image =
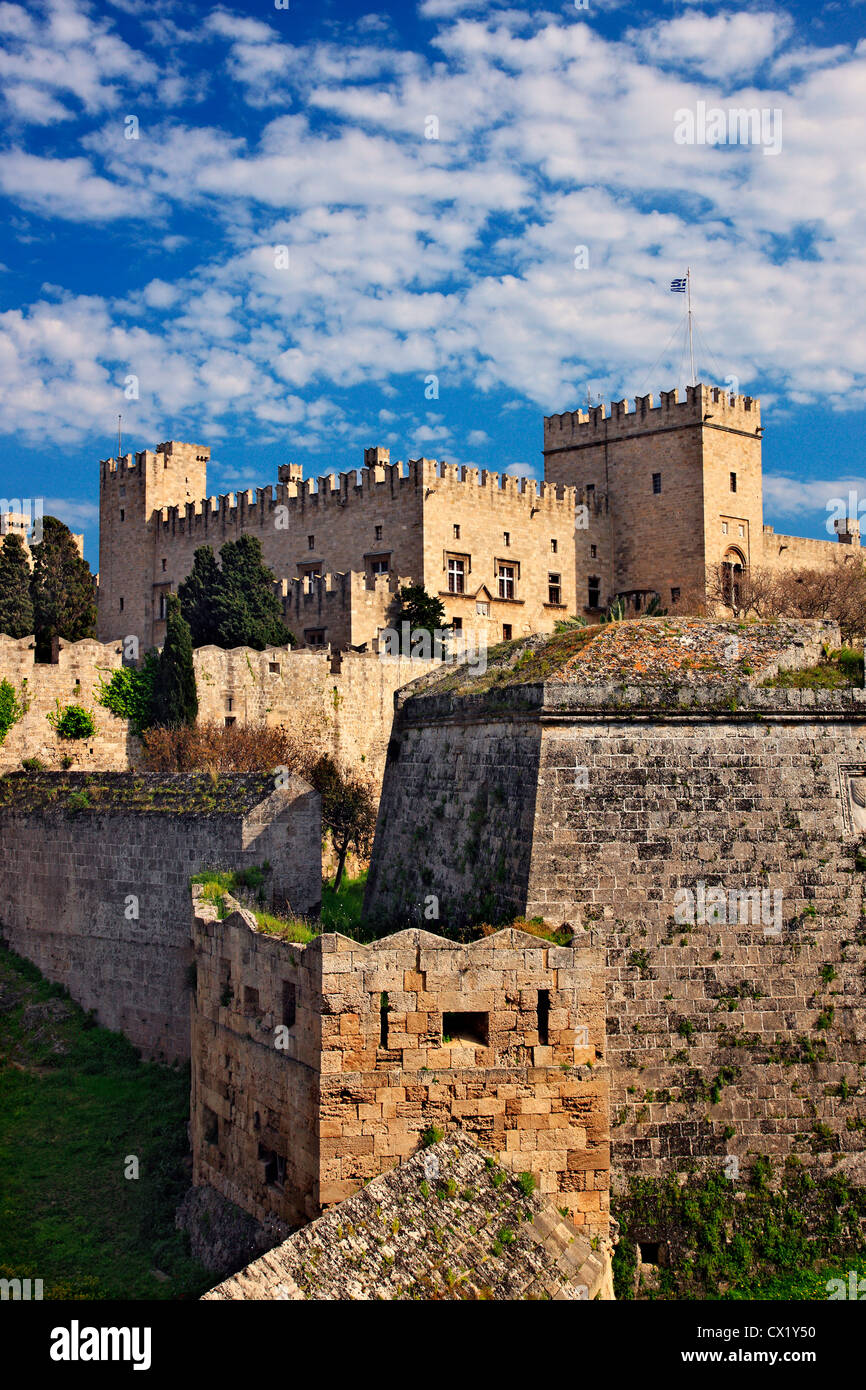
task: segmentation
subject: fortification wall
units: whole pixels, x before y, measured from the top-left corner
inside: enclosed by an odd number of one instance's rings
[[[12,775],[4,781],[0,825],[4,853],[0,881],[0,932],[11,948],[33,962],[50,979],[66,986],[80,1005],[94,1009],[100,1024],[123,1032],[146,1056],[170,1059],[189,1056],[189,878],[203,868],[240,868],[270,860],[272,896],[281,906],[287,898],[296,912],[317,912],[320,899],[320,805],[318,796],[296,778],[283,790],[256,797],[243,812],[219,811],[220,788],[207,790],[208,779],[168,778],[174,788],[197,787],[185,811],[172,799],[165,808],[148,803],[153,788],[165,785],[167,779],[114,774],[88,780],[87,774]],[[134,810],[124,811],[117,788],[141,786]]]
[[[210,646],[197,649],[194,655],[200,720],[235,718],[240,723],[263,722],[321,738],[325,748],[351,765],[368,769],[379,786],[392,725],[394,691],[439,666],[439,662],[349,652],[333,658],[329,652],[271,647],[260,653],[244,647],[228,651]]]
[[[589,947],[561,948],[522,932],[506,931],[466,947],[419,930],[404,931],[365,946],[330,933],[305,946],[263,938],[241,910],[219,922],[214,911],[198,902],[192,926],[199,972],[193,1028],[193,1125],[195,1180],[215,1186],[259,1219],[301,1220],[342,1199],[416,1150],[425,1128],[459,1125],[515,1172],[532,1171],[542,1192],[553,1193],[587,1229],[607,1233],[609,1166],[602,968],[601,954]],[[274,1046],[282,1023],[286,1047]]]
[[[385,778],[367,905],[372,912],[416,912],[427,895],[436,895],[442,922],[456,920],[483,893],[494,907],[521,909],[603,941],[607,955],[608,1036],[614,1169],[619,1174],[667,1175],[690,1165],[748,1167],[756,1153],[839,1167],[864,1182],[866,1019],[864,988],[866,894],[858,853],[866,824],[849,788],[852,777],[866,777],[866,694],[741,690],[737,710],[701,707],[695,691],[649,696],[636,688],[599,691],[564,686],[525,688],[493,700],[409,700],[397,723]],[[700,884],[724,889],[726,920],[699,921]],[[689,902],[676,893],[691,890],[696,921],[676,921]],[[498,804],[498,788],[508,788],[507,815]],[[728,899],[758,889],[770,897]]]
[[[123,769],[138,764],[140,753],[138,741],[130,732],[128,723],[95,702],[101,677],[108,681],[112,671],[122,667],[120,643],[101,643],[91,638],[72,643],[61,639],[57,664],[35,663],[34,638],[14,639],[0,634],[0,679],[6,678],[14,685],[19,703],[26,708],[23,719],[11,727],[0,747],[0,772],[20,767],[23,759],[37,757],[49,768],[59,768],[67,758],[74,769]],[[65,740],[57,737],[46,716],[57,711],[58,700],[61,708],[73,702],[92,712],[97,734],[87,739]]]
[[[859,545],[853,546],[841,543],[835,539],[820,539],[789,536],[776,533],[772,528],[764,528],[762,536],[761,549],[758,555],[753,554],[753,562],[779,572],[797,569],[816,569],[825,571],[834,564],[852,563],[863,564],[864,556]]]

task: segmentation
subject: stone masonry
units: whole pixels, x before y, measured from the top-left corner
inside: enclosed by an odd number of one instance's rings
[[[701,665],[691,625],[646,621],[555,640],[513,654],[510,686],[495,669],[474,683],[445,672],[402,696],[387,765],[366,905],[372,915],[418,918],[431,894],[448,926],[472,910],[494,920],[523,911],[605,945],[614,1170],[620,1179],[737,1162],[746,1170],[756,1153],[839,1167],[864,1183],[866,1025],[863,980],[866,952],[863,836],[866,832],[866,692],[760,688],[753,681],[774,667],[770,649],[791,640],[790,628],[720,624],[721,633],[743,641],[738,659]],[[597,639],[614,655],[619,641],[630,642],[631,671],[607,658],[613,679],[600,679],[605,657],[591,657]],[[659,641],[666,628],[674,659],[665,670]],[[582,684],[584,665],[595,675]]]
[[[189,931],[189,877],[206,867],[239,869],[269,861],[268,898],[280,910],[317,913],[321,893],[319,796],[296,778],[277,792],[267,777],[168,777],[111,773],[16,773],[0,778],[0,833],[4,850],[0,880],[0,933],[8,946],[37,965],[46,977],[66,986],[79,1004],[95,1010],[99,1024],[122,1032],[147,1056],[171,1060],[190,1056],[189,971],[192,960]]]
[[[207,1183],[259,1219],[304,1222],[415,1152],[423,1130],[457,1126],[475,1138],[508,1169],[533,1173],[541,1193],[553,1195],[585,1229],[608,1234],[608,1123],[601,957],[589,944],[565,948],[512,929],[465,946],[421,930],[403,931],[365,946],[330,932],[304,946],[267,936],[240,907],[223,920],[195,895],[193,933],[198,982],[193,1017],[192,1135],[195,1183]]]

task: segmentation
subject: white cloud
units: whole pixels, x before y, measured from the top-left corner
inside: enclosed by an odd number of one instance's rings
[[[0,155],[0,189],[23,206],[49,216],[84,222],[99,222],[142,212],[151,201],[148,196],[142,206],[131,191],[94,173],[89,161],[82,157],[69,159],[40,158],[20,150],[14,150]]]
[[[482,429],[475,429],[470,431],[467,436],[467,442],[471,447],[482,446],[491,442],[489,435]]]
[[[792,22],[788,16],[778,12],[742,12],[714,15],[691,13],[658,23],[647,31],[632,30],[627,36],[635,41],[650,60],[660,64],[692,68],[708,77],[726,80],[750,74],[775,53],[791,32]]]

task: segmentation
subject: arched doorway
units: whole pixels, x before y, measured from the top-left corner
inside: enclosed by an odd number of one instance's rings
[[[735,609],[739,607],[742,594],[742,584],[743,576],[747,567],[745,558],[741,551],[735,547],[730,547],[725,553],[722,563],[722,580],[724,601],[726,605]]]

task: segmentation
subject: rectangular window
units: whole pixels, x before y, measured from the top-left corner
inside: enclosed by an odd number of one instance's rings
[[[503,624],[503,640],[508,641],[512,640],[512,624]]]
[[[730,491],[735,494],[737,490],[737,477],[736,472],[730,472]]]
[[[308,535],[308,549],[312,551],[315,549],[315,539],[314,535]]]
[[[382,525],[375,525],[375,538],[377,541],[382,539],[382,533],[383,529]]]
[[[590,558],[597,558],[597,544],[590,544]]]
[[[727,536],[728,532],[728,522],[722,522],[722,534]]]
[[[442,1019],[443,1041],[452,1043],[463,1042],[484,1046],[488,1046],[489,1030],[489,1015],[485,1012],[443,1012]]]
[[[738,534],[740,537],[744,537],[745,531],[744,525],[739,525],[738,530]]]
[[[229,715],[225,717],[224,723],[226,727],[230,727],[236,723],[236,716],[232,715]]]
[[[165,572],[167,568],[167,559],[163,558],[161,562],[162,571]]]
[[[587,606],[590,608],[598,608],[600,601],[600,580],[596,577],[590,577],[588,580],[588,593]]]
[[[503,534],[503,539],[505,547],[510,547],[510,533],[506,531]]]
[[[225,696],[225,708],[227,712],[231,712],[233,708],[233,696]]]
[[[453,539],[460,539],[460,524],[453,524]]]
[[[286,1173],[286,1159],[282,1156],[260,1144],[258,1148],[259,1161],[264,1165],[264,1180],[267,1185],[280,1189],[284,1188]]]
[[[488,617],[490,609],[488,601],[478,601],[476,604],[476,612],[478,616]]]
[[[448,592],[462,594],[465,589],[465,562],[463,558],[449,557],[448,562]]]
[[[165,593],[161,593],[159,600],[159,619],[163,621],[166,617],[167,607],[167,597]]]
[[[671,587],[671,600],[675,603],[679,601],[681,593],[680,587]]]
[[[661,483],[661,473],[654,473],[652,476],[652,490],[653,494],[660,494],[662,490]]]
[[[311,647],[326,646],[326,630],[322,629],[305,630],[305,643]]]
[[[280,673],[281,667],[279,662],[269,662],[269,673],[279,675]]]
[[[390,567],[389,560],[380,558],[371,561],[371,572],[373,576],[389,573]]]
[[[499,597],[503,599],[514,599],[515,595],[515,567],[511,565],[499,564],[498,569],[498,587]]]
[[[558,543],[556,539],[552,538],[551,541],[551,553],[556,554],[558,550]]]
[[[244,1013],[246,1017],[258,1017],[260,1013],[259,998],[259,989],[248,986],[244,986]]]
[[[388,1016],[390,1008],[387,991],[380,992],[380,1047],[388,1049]]]
[[[119,608],[121,612],[124,610],[124,598],[122,595],[119,600]]]
[[[120,520],[122,523],[125,519],[125,509],[121,507],[120,512]]]
[[[558,605],[561,603],[561,593],[560,574],[549,573],[549,592],[548,603]]]
[[[287,981],[282,981],[282,1022],[285,1027],[292,1028],[296,1020],[296,1008],[297,998],[295,985]]]
[[[452,620],[452,627],[453,631],[458,632],[462,631],[463,625],[462,617],[454,617]]]
[[[589,503],[594,499],[595,489],[595,484],[586,484],[585,489],[586,502]]]

